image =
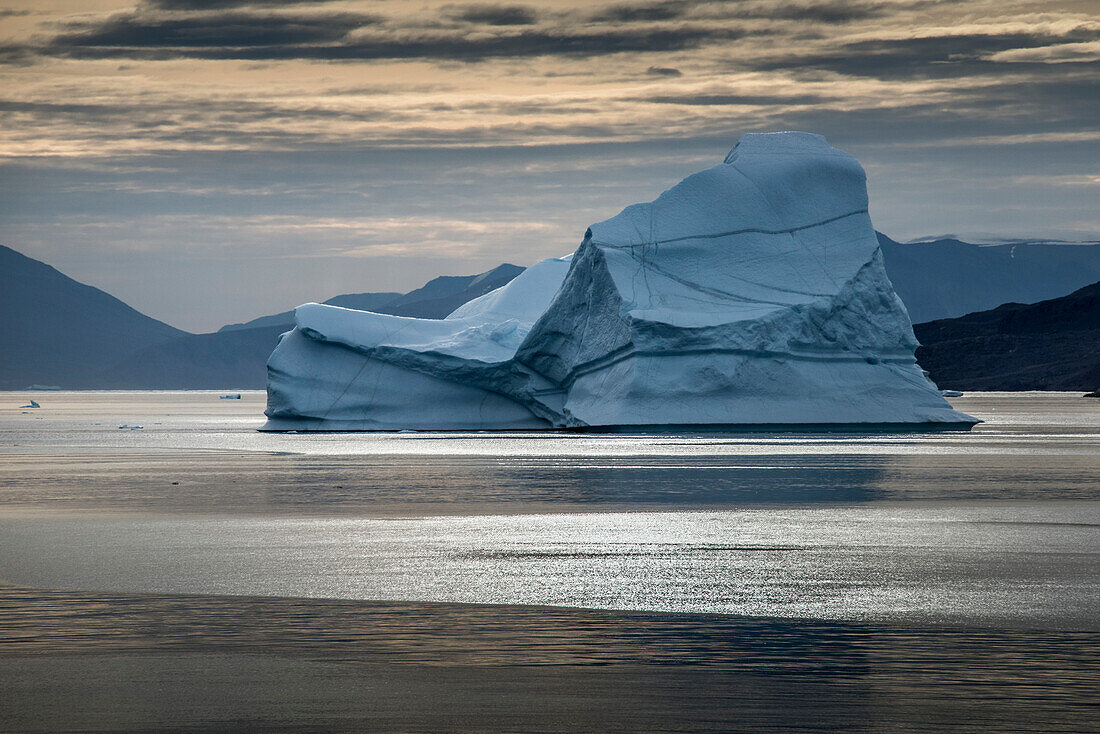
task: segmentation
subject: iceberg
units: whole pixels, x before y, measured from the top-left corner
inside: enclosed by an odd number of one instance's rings
[[[816,134],[791,132],[744,135],[722,163],[686,178],[650,203],[632,205],[611,219],[589,226],[575,254],[534,264],[508,284],[463,305],[444,319],[416,319],[307,303],[295,310],[295,328],[284,335],[268,361],[267,430],[645,430],[674,428],[968,428],[978,421],[951,408],[914,360],[916,342],[907,312],[889,281],[868,212],[865,174],[857,161]]]

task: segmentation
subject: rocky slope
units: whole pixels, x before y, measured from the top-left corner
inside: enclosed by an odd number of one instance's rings
[[[1094,390],[1100,387],[1100,281],[1062,297],[1033,304],[1007,303],[996,308],[953,319],[944,319],[916,325],[914,329],[921,346],[917,351],[918,361],[940,388],[962,390]]]

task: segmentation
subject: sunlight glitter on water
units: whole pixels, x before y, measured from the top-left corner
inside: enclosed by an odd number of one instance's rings
[[[830,619],[907,619],[925,622],[996,622],[1049,626],[1095,624],[1095,602],[1100,586],[1100,503],[1009,504],[989,507],[930,504],[709,512],[610,513],[384,519],[186,518],[157,519],[129,518],[2,521],[0,576],[27,585],[105,590],[529,604]]]

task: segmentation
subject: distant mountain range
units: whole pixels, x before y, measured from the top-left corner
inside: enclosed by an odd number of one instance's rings
[[[956,317],[992,308],[1007,302],[1032,303],[1065,295],[1100,279],[1100,243],[1073,244],[1042,242],[1027,242],[997,245],[976,245],[953,239],[946,239],[902,245],[879,233],[886,268],[898,294],[906,305],[913,323]]]
[[[228,389],[263,388],[266,383],[266,360],[281,334],[293,326],[293,310],[222,327],[216,334],[189,334],[140,313],[101,290],[76,282],[47,265],[0,245],[0,310],[6,327],[0,335],[0,389],[20,389],[32,384],[56,385],[67,388]],[[988,309],[1008,301],[1027,303],[1059,297],[1100,279],[1100,244],[1071,245],[1037,242],[983,246],[948,239],[905,245],[879,234],[887,270],[915,322],[952,317]],[[506,264],[473,276],[441,276],[406,294],[388,292],[339,295],[325,302],[332,305],[421,318],[441,318],[468,301],[505,284],[524,269]]]
[[[162,389],[209,388],[262,388],[266,386],[266,362],[280,335],[294,327],[293,310],[252,320],[245,324],[227,325],[216,333],[192,335],[146,348],[132,356],[125,365],[97,378],[97,383],[106,387],[146,387]],[[336,306],[423,318],[442,318],[464,303],[505,284],[525,269],[517,266],[505,264],[484,273],[470,276],[442,276],[407,294],[391,293],[367,293],[336,296],[325,302]]]
[[[922,345],[917,352],[918,361],[940,388],[962,390],[1092,390],[1100,388],[1100,281],[1065,296],[1030,305],[1007,303],[992,309],[952,319],[939,320],[916,325],[915,332]]]
[[[395,292],[377,293],[348,294],[334,297],[322,303],[358,310],[376,311],[403,295]],[[294,323],[294,310],[292,309],[280,313],[259,317],[243,323],[228,324],[219,329],[219,333],[230,331],[252,329],[264,327],[283,327]]]
[[[405,294],[384,292],[339,295],[322,303],[347,308],[403,316],[438,319],[444,317],[468,301],[485,294],[508,283],[526,268],[504,263],[491,270],[480,274],[468,276],[439,276],[420,288]],[[293,309],[281,313],[257,318],[242,324],[230,324],[221,328],[219,332],[279,325],[293,325],[294,315]]]

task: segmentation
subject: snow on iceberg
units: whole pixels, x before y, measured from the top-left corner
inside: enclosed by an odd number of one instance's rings
[[[613,218],[591,226],[573,256],[539,262],[505,286],[468,303],[442,320],[406,318],[307,303],[296,310],[296,328],[284,336],[269,360],[267,430],[597,429],[685,426],[888,426],[967,428],[977,420],[953,410],[914,362],[916,343],[907,313],[888,280],[869,215],[864,172],[857,162],[816,135],[794,132],[744,135],[722,164],[688,177],[650,203],[630,206]]]

